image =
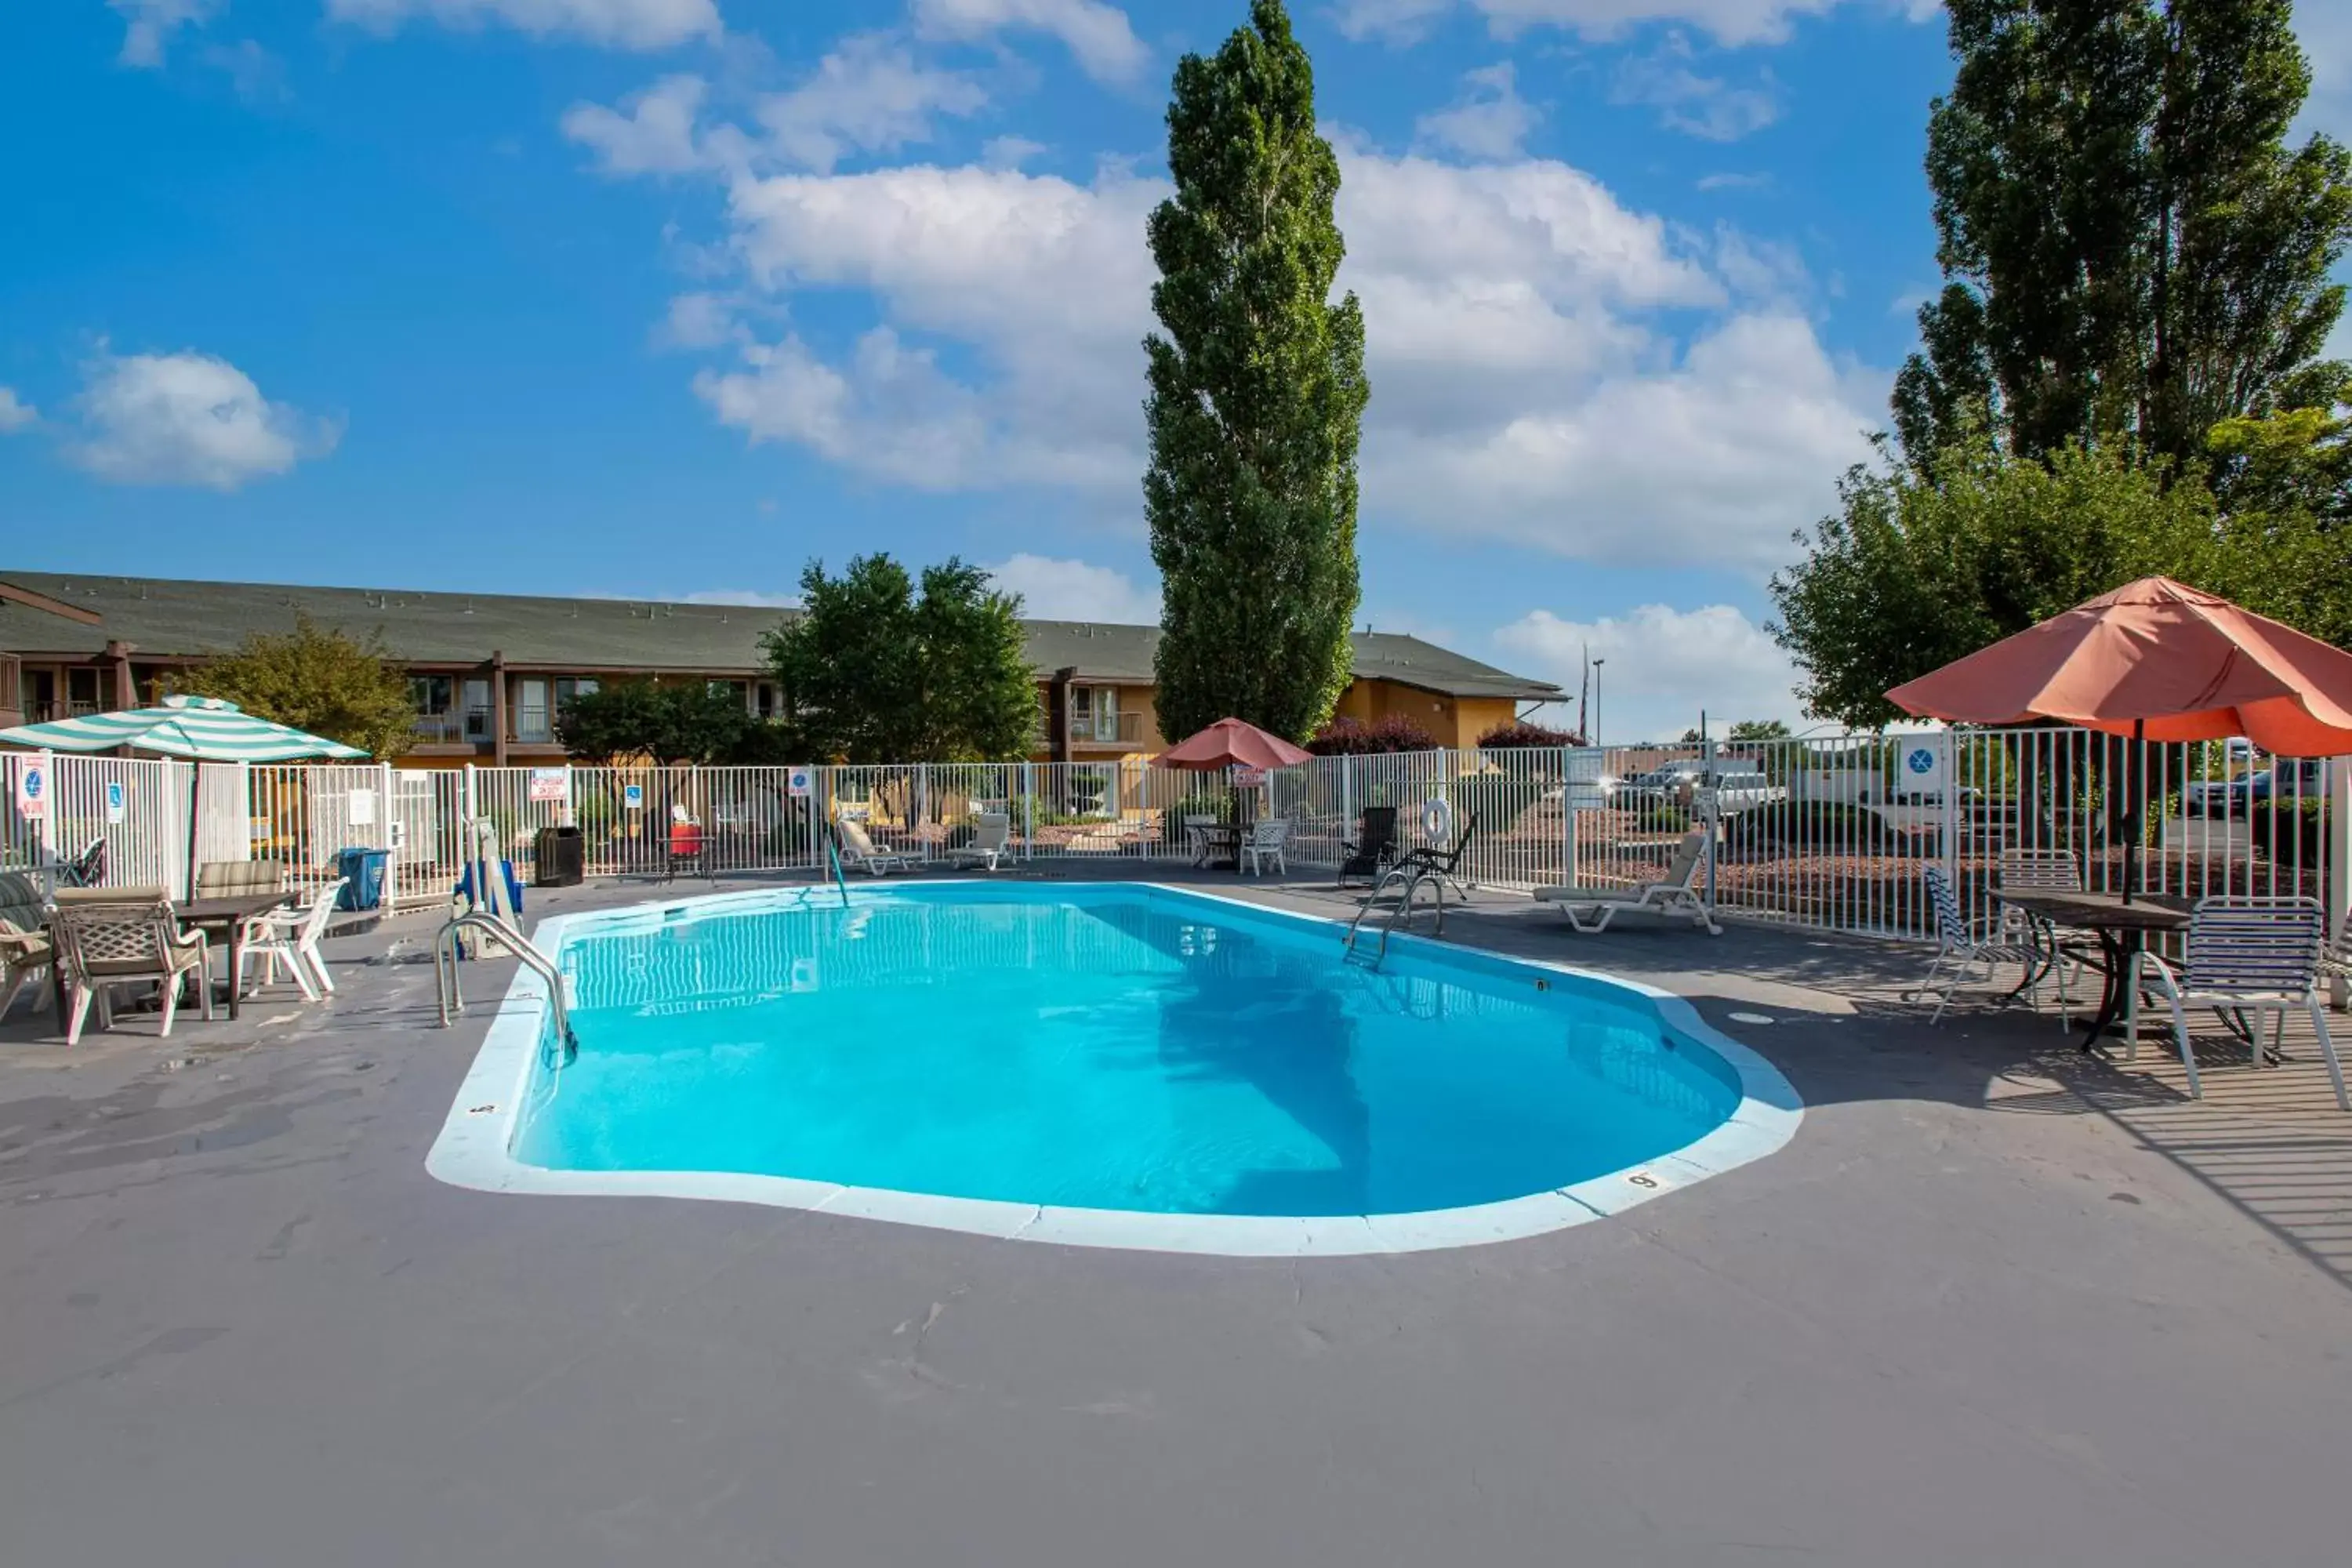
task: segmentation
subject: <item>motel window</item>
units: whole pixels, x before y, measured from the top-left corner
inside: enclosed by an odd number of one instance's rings
[[[420,715],[442,715],[449,711],[453,696],[454,679],[448,675],[411,676],[409,682],[414,710]]]

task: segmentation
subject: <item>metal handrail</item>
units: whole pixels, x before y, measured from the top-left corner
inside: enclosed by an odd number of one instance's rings
[[[1443,934],[1445,878],[1428,865],[1406,860],[1389,867],[1364,899],[1343,940],[1343,956],[1355,956],[1362,922],[1381,903],[1391,883],[1402,882],[1396,903],[1380,928],[1381,941],[1370,964],[1377,970],[1385,958],[1390,937],[1400,922],[1409,927],[1417,906],[1417,892],[1423,885],[1431,887],[1435,894],[1433,933]]]
[[[548,987],[548,995],[565,1063],[577,1058],[578,1042],[570,1024],[564,977],[553,961],[509,922],[490,911],[477,910],[457,914],[440,927],[436,935],[434,955],[441,1027],[451,1027],[464,1005],[458,967],[457,937],[466,931],[478,931],[509,949],[522,965],[541,976]]]

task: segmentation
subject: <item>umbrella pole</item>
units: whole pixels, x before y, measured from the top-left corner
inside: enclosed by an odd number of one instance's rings
[[[2141,890],[2141,840],[2144,836],[2147,799],[2145,756],[2145,720],[2135,720],[2131,752],[2126,760],[2126,775],[2128,798],[2126,830],[2125,871],[2122,902],[2128,906]]]
[[[189,797],[190,816],[184,898],[191,902],[194,900],[200,829],[201,763],[191,758],[189,764],[191,771],[191,785]]]

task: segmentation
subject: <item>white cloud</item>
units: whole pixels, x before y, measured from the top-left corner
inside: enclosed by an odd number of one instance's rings
[[[563,135],[596,152],[600,171],[615,175],[682,174],[711,166],[695,135],[696,121],[708,89],[703,79],[688,73],[664,77],[650,87],[623,100],[625,113],[599,104],[576,103],[560,120]]]
[[[341,437],[338,426],[265,399],[251,378],[223,359],[187,351],[170,354],[101,355],[85,368],[86,386],[77,402],[82,433],[65,448],[72,460],[101,479],[120,483],[199,486],[228,492],[257,478],[286,472],[302,458],[324,455]]]
[[[1664,126],[1704,139],[1723,142],[1735,141],[1771,124],[1780,115],[1780,105],[1770,72],[1763,72],[1757,86],[1738,87],[1718,77],[1703,76],[1692,68],[1693,52],[1685,36],[1675,32],[1653,55],[1627,57],[1620,61],[1612,78],[1612,102],[1655,107]]]
[[[1769,172],[1750,172],[1747,173],[1719,172],[1702,176],[1696,184],[1698,190],[1705,192],[1722,190],[1769,190],[1774,186],[1775,178]]]
[[[690,291],[673,297],[665,319],[654,333],[656,346],[687,350],[708,350],[741,339],[742,333],[736,318],[735,302],[727,297],[705,291]]]
[[[772,149],[786,163],[826,172],[849,153],[887,152],[930,139],[933,119],[940,115],[970,115],[987,106],[987,93],[967,75],[919,65],[907,48],[878,34],[852,36],[824,58],[809,79],[793,90],[763,98],[755,112]]]
[[[660,50],[696,39],[719,37],[723,27],[714,0],[327,0],[327,14],[333,18],[387,32],[415,16],[454,26],[474,28],[499,23],[537,37],[562,35],[609,47],[635,50]]]
[[[126,33],[118,59],[122,66],[136,68],[156,68],[163,66],[170,37],[182,26],[200,26],[216,7],[219,0],[108,0],[110,7],[126,19]]]
[[[927,37],[964,41],[983,40],[1001,31],[1022,29],[1047,32],[1061,40],[1089,75],[1103,81],[1124,82],[1135,79],[1150,57],[1121,9],[1098,0],[914,0],[911,15],[918,30]]]
[[[1520,156],[1525,140],[1541,121],[1541,111],[1517,95],[1513,63],[1507,61],[1465,73],[1465,94],[1453,107],[1419,117],[1415,128],[1420,138],[1474,158],[1499,161]]]
[[[260,104],[283,101],[293,96],[286,77],[285,62],[254,39],[247,38],[232,45],[210,45],[200,53],[203,63],[226,75],[238,97],[248,103]]]
[[[31,405],[23,401],[12,387],[0,386],[0,435],[12,434],[26,429],[38,422],[37,410]]]
[[[741,589],[720,589],[692,592],[680,595],[676,602],[697,605],[727,605],[791,609],[800,608],[802,602],[797,594],[784,593],[781,594]]]
[[[989,166],[996,168],[1016,168],[1048,150],[1045,144],[1014,134],[994,137],[982,145],[982,161]]]
[[[1580,623],[1539,609],[1496,631],[1494,641],[1517,669],[1559,682],[1573,698],[1580,684],[1584,652],[1606,661],[1597,712],[1599,738],[1606,745],[1674,739],[1698,723],[1703,710],[1717,734],[1741,719],[1802,722],[1794,665],[1762,628],[1735,606],[1718,604],[1686,611],[1652,603],[1618,616]]]
[[[1839,472],[1869,452],[1863,432],[1882,423],[1885,377],[1831,359],[1801,307],[1811,288],[1795,250],[1726,227],[1706,237],[1627,207],[1592,176],[1553,159],[1463,165],[1343,142],[1339,221],[1349,246],[1340,281],[1364,302],[1371,396],[1363,444],[1365,524],[1498,538],[1585,559],[1769,570],[1784,557],[1788,534],[1828,510]],[[756,442],[793,443],[871,479],[931,490],[1020,486],[1077,491],[1098,510],[1132,510],[1144,458],[1141,338],[1152,329],[1145,218],[1169,187],[1107,164],[1089,181],[977,165],[727,176],[727,254],[742,274],[731,310],[783,310],[803,290],[866,295],[881,325],[850,341],[800,322],[790,333],[731,337],[705,300],[675,307],[674,339],[737,346],[731,363],[705,368],[694,387],[719,420]]]
[[[1124,573],[1076,559],[1052,558],[1022,552],[985,568],[998,590],[1021,594],[1024,601],[1024,615],[1029,618],[1071,620],[1118,625],[1158,625],[1161,605],[1157,588],[1142,587]]]
[[[1618,38],[1644,23],[1685,22],[1727,46],[1785,42],[1795,17],[1824,14],[1853,0],[1340,0],[1336,16],[1342,32],[1354,38],[1379,37],[1408,43],[1424,35],[1435,22],[1462,7],[1483,14],[1493,35],[1508,39],[1537,26],[1556,26],[1595,40]],[[1915,22],[1935,14],[1936,7],[1914,2],[1908,12]]]
[[[2313,79],[2311,94],[2300,120],[2298,132],[2322,129],[2339,140],[2352,137],[2352,9],[2328,0],[2305,0],[2294,10],[2294,29],[2309,59]]]

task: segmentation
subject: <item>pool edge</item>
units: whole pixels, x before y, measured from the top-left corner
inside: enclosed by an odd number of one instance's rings
[[[1186,1215],[1039,1205],[845,1185],[789,1177],[698,1172],[558,1171],[517,1162],[509,1148],[539,1045],[547,996],[539,976],[519,968],[501,1000],[425,1161],[426,1173],[447,1185],[508,1194],[666,1197],[757,1204],[1010,1239],[1097,1247],[1234,1257],[1360,1256],[1446,1249],[1521,1239],[1593,1222],[1764,1158],[1788,1144],[1803,1117],[1803,1103],[1784,1076],[1758,1052],[1707,1023],[1686,998],[1658,986],[1574,965],[1401,933],[1395,940],[1438,953],[1467,953],[1624,990],[1649,1001],[1669,1028],[1718,1057],[1737,1075],[1741,1100],[1726,1121],[1696,1141],[1643,1163],[1563,1187],[1486,1205],[1381,1215],[1252,1216]],[[733,902],[770,901],[796,889],[762,888],[551,915],[531,928],[534,942],[555,952],[573,925],[659,910],[706,910]],[[1336,928],[1345,921],[1176,884],[1123,880],[1061,885],[1134,888],[1234,906],[1260,915]],[[950,879],[915,878],[892,886],[969,886]]]

